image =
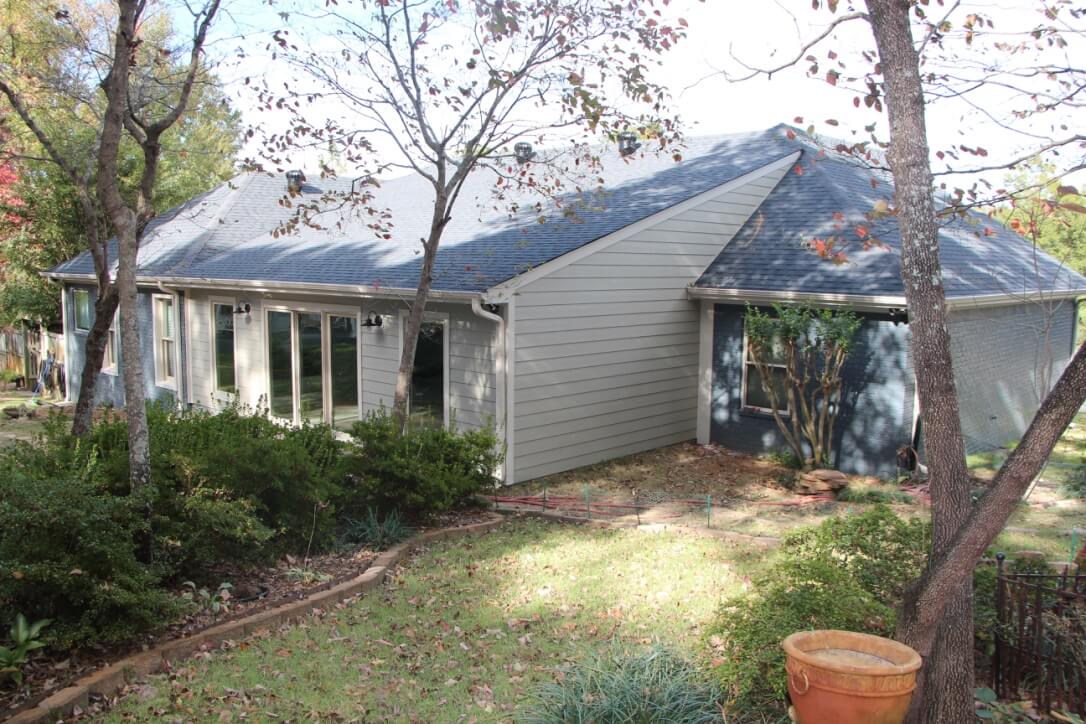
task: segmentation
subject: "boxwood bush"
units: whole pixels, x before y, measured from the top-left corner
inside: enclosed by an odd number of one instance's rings
[[[861,514],[832,518],[815,527],[799,530],[784,538],[774,563],[753,580],[749,592],[723,603],[707,636],[717,675],[736,709],[751,712],[782,710],[786,705],[787,686],[781,641],[793,632],[816,629],[841,629],[889,636],[893,630],[895,609],[908,585],[925,570],[931,525],[917,519],[902,520],[887,507],[879,505]]]
[[[348,474],[343,505],[354,515],[372,506],[383,512],[394,510],[413,515],[421,515],[447,510],[474,494],[494,484],[496,471],[502,459],[493,429],[481,429],[457,432],[419,422],[411,422],[403,433],[390,413],[374,412],[352,427],[351,434],[356,444],[349,449],[345,461]]]
[[[163,568],[143,564],[137,559],[135,541],[145,532],[144,500],[138,497],[117,496],[95,484],[71,478],[33,478],[9,468],[0,472],[0,610],[12,614],[23,613],[32,620],[53,619],[42,635],[53,646],[64,648],[85,644],[118,642],[177,617],[185,605],[162,589]]]

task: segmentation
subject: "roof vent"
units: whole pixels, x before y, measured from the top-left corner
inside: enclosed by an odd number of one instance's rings
[[[535,152],[534,152],[531,144],[527,142],[519,142],[514,145],[514,152],[516,160],[519,164],[525,164],[531,161],[535,156]]]
[[[618,135],[619,151],[622,156],[627,156],[632,154],[641,147],[636,134],[626,130]]]
[[[304,173],[300,170],[291,170],[286,172],[287,186],[289,192],[296,193],[300,193],[303,185],[306,180]]]

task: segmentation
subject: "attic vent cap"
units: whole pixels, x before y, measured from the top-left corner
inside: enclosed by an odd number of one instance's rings
[[[623,131],[618,136],[618,143],[619,151],[622,156],[627,156],[633,153],[641,147],[636,133],[629,131]]]
[[[527,142],[517,142],[514,146],[514,153],[517,163],[521,164],[525,164],[531,161],[534,157],[535,153],[531,144]]]
[[[302,186],[306,180],[304,173],[300,170],[291,170],[286,172],[287,187],[289,191],[297,193],[302,190]]]

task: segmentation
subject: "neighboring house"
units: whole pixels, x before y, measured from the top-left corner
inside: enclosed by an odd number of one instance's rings
[[[668,154],[605,155],[606,195],[579,208],[576,216],[535,223],[535,214],[513,215],[492,200],[486,175],[474,174],[443,240],[416,362],[411,406],[464,429],[495,423],[507,449],[506,482],[520,481],[688,439],[757,452],[783,447],[744,362],[743,305],[797,300],[858,310],[866,318],[848,366],[835,463],[847,471],[892,474],[898,449],[914,443],[918,428],[894,220],[871,223],[863,215],[893,192],[884,178],[873,187],[871,173],[783,126],[759,133],[690,140],[678,164]],[[322,419],[342,428],[367,412],[391,405],[401,343],[400,329],[419,271],[418,241],[429,223],[430,188],[415,175],[383,183],[372,205],[391,211],[392,238],[376,238],[365,217],[273,234],[293,212],[281,203],[288,180],[249,173],[161,216],[150,227],[140,253],[141,314],[148,396],[214,409],[234,402],[265,407],[282,420]],[[945,226],[941,240],[963,420],[971,449],[998,446],[1018,436],[1038,404],[1038,386],[1062,369],[1072,350],[1077,294],[1086,294],[1086,281],[985,217]],[[95,295],[90,258],[84,254],[45,273],[63,284],[70,381],[77,385]],[[832,265],[806,249],[811,238],[851,234],[856,223],[868,226],[887,248],[853,253],[849,264]],[[101,402],[123,404],[118,345],[112,338],[98,392]],[[348,181],[309,180],[299,189],[305,200]]]

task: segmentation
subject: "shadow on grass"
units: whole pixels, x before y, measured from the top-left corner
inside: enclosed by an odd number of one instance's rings
[[[559,678],[561,668],[615,643],[637,646],[660,642],[695,660],[701,656],[701,633],[723,597],[742,590],[743,578],[763,563],[760,553],[693,536],[561,525],[529,519],[511,522],[484,536],[438,544],[419,553],[382,588],[353,603],[284,631],[259,636],[185,663],[168,676],[155,676],[120,703],[107,719],[257,717],[304,718],[355,717],[370,721],[456,721],[461,715],[481,721],[508,720],[539,683]]]

